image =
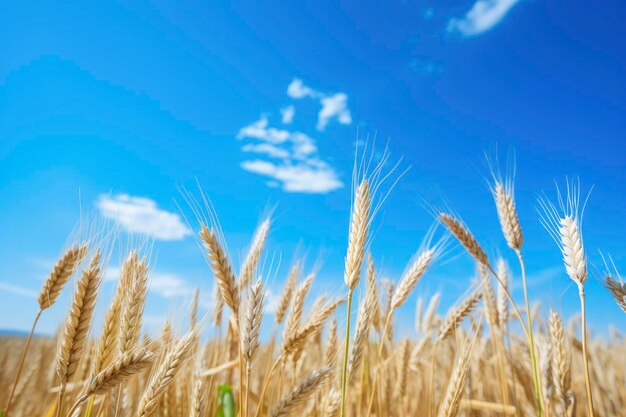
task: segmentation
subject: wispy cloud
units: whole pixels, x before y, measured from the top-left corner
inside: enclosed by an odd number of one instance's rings
[[[318,118],[317,129],[321,131],[325,130],[326,127],[330,120],[336,119],[341,124],[348,125],[352,123],[351,114],[347,104],[348,96],[344,93],[338,93],[331,96],[321,98],[322,109],[319,111]]]
[[[448,26],[448,30],[454,32],[458,32],[465,36],[475,36],[485,32],[491,29],[499,23],[519,0],[477,0],[472,7],[463,18],[455,18],[451,19]]]
[[[284,124],[291,124],[293,121],[295,114],[295,106],[291,105],[288,106],[280,110],[281,114],[282,122]]]
[[[303,163],[292,163],[284,161],[279,163],[275,163],[262,160],[243,161],[241,165],[245,170],[269,177],[279,181],[282,185],[282,189],[287,192],[310,193],[324,194],[343,187],[343,183],[338,179],[336,174],[332,168],[324,162],[319,160],[307,161]]]
[[[150,285],[150,291],[158,294],[165,298],[180,297],[189,296],[193,290],[189,283],[174,273],[156,272],[151,274]]]
[[[307,97],[314,98],[318,98],[322,96],[322,93],[309,87],[305,85],[301,79],[296,78],[288,85],[287,92],[288,96],[295,99],[299,99]]]
[[[39,295],[36,291],[6,282],[0,281],[0,292],[3,292],[11,294],[25,297],[30,298],[35,298]]]
[[[126,194],[119,194],[114,196],[106,195],[101,195],[96,203],[101,213],[105,218],[112,219],[124,229],[130,232],[145,234],[160,240],[180,240],[192,234],[188,227],[184,224],[178,214],[166,211],[159,208],[156,202],[148,198],[131,196]]]
[[[295,78],[289,85],[287,91],[288,96],[294,99],[300,99],[309,98],[318,99],[321,107],[318,113],[318,121],[316,126],[319,131],[323,131],[331,120],[335,120],[341,124],[348,125],[352,123],[352,119],[350,111],[348,107],[348,98],[347,94],[340,92],[327,94],[305,85],[301,79]],[[283,121],[286,114],[283,112]]]
[[[285,127],[278,128],[270,125],[268,115],[263,114],[258,120],[241,128],[236,139],[248,141],[240,148],[243,152],[256,154],[258,158],[242,161],[241,166],[244,170],[270,178],[267,185],[273,187],[281,187],[285,192],[325,194],[344,186],[333,167],[321,157],[315,139],[301,131]],[[287,88],[287,96],[295,100],[309,98],[319,101],[320,109],[315,127],[320,131],[324,131],[331,121],[346,125],[353,121],[348,106],[348,96],[343,92],[327,94],[305,85],[301,79],[295,77]],[[292,124],[296,110],[295,105],[291,104],[280,109],[282,126]]]

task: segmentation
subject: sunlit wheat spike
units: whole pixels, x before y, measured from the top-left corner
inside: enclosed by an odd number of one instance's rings
[[[76,371],[85,347],[97,298],[98,290],[101,280],[100,256],[97,252],[93,257],[88,267],[84,270],[76,288],[69,314],[66,318],[62,333],[57,356],[57,373],[62,384],[67,383]]]
[[[197,345],[198,337],[198,328],[194,328],[188,333],[173,346],[171,348],[155,372],[150,379],[146,388],[141,397],[137,414],[140,417],[146,417],[151,415],[155,410],[159,403],[159,399],[181,370],[193,351],[193,347]]]
[[[496,298],[494,293],[490,275],[489,276],[489,272],[485,266],[480,264],[478,266],[481,282],[481,287],[483,294],[483,301],[485,305],[486,314],[489,324],[497,326],[499,321]]]
[[[300,325],[300,321],[303,313],[305,300],[314,279],[314,275],[310,274],[297,288],[291,301],[287,319],[283,331],[283,341],[285,341],[292,337],[297,331]]]
[[[214,289],[213,302],[212,319],[215,326],[219,326],[221,324],[222,320],[224,305],[224,300],[221,294],[219,285],[215,285]]]
[[[106,313],[98,348],[97,355],[94,367],[94,373],[98,373],[104,369],[111,361],[115,355],[117,347],[118,337],[120,322],[120,317],[123,289],[119,284],[115,295]]]
[[[338,337],[337,328],[338,324],[336,319],[331,321],[329,328],[327,340],[324,356],[324,362],[323,362],[325,366],[334,367],[336,363],[338,348]]]
[[[471,233],[468,228],[463,225],[457,218],[445,213],[439,213],[439,219],[465,248],[470,255],[483,265],[487,266],[489,263],[488,257],[480,245]]]
[[[261,324],[263,313],[264,293],[261,278],[259,278],[249,291],[244,321],[243,330],[241,334],[242,349],[248,369],[250,369],[254,355],[259,345],[259,339]]]
[[[348,378],[349,384],[353,384],[361,366],[366,347],[369,342],[369,332],[373,322],[375,301],[374,299],[375,293],[371,291],[368,291],[365,298],[359,307],[357,318],[356,329],[348,364]]]
[[[281,324],[284,319],[285,315],[287,311],[296,286],[298,275],[299,275],[300,267],[299,263],[296,262],[291,268],[287,279],[284,286],[278,303],[276,308],[275,315],[275,320],[277,324]]]
[[[189,311],[189,316],[190,320],[189,324],[189,328],[192,329],[196,327],[198,318],[198,314],[199,300],[200,292],[199,288],[196,288],[194,292],[192,300]]]
[[[566,337],[562,321],[556,311],[551,309],[549,321],[550,338],[553,349],[553,375],[556,392],[566,407],[569,403],[569,392],[571,388],[571,362],[570,355],[568,351],[565,339]]]
[[[357,189],[352,209],[349,230],[348,248],[345,260],[344,280],[350,291],[353,291],[359,281],[362,265],[364,259],[365,249],[369,227],[371,204],[371,198],[368,180],[363,180],[359,185]]]
[[[499,326],[503,328],[509,320],[509,307],[508,300],[506,296],[506,291],[508,291],[510,276],[508,267],[503,258],[499,258],[497,264],[497,274],[500,279],[498,280],[497,301],[497,307],[499,323]]]
[[[587,262],[584,250],[580,228],[577,220],[570,216],[561,219],[561,226],[560,230],[563,255],[566,271],[570,278],[581,285],[587,280]]]
[[[329,318],[344,301],[345,300],[336,300],[328,303],[324,306],[312,312],[305,324],[292,334],[289,338],[284,341],[282,350],[286,354],[300,348],[309,336],[311,336],[319,332],[328,318]]]
[[[270,224],[270,219],[268,218],[261,222],[261,223],[258,227],[253,238],[251,245],[242,265],[240,272],[239,287],[242,292],[248,286],[258,265],[269,232]]]
[[[626,312],[626,284],[618,281],[611,276],[607,276],[604,281],[603,284],[609,291],[616,302],[622,311]]]
[[[372,297],[373,303],[372,310],[373,308],[373,314],[372,325],[376,330],[380,330],[381,324],[380,316],[381,314],[381,309],[376,280],[375,265],[371,254],[369,254],[367,260],[367,293],[372,293],[371,295],[367,295]]]
[[[146,347],[142,347],[130,352],[128,352],[120,356],[107,367],[92,378],[89,382],[86,388],[83,396],[85,399],[92,395],[104,394],[120,384],[134,375],[140,372],[152,364],[154,358],[154,354],[146,349]]]
[[[494,197],[496,204],[499,219],[504,236],[508,245],[512,249],[519,250],[522,246],[524,242],[524,238],[515,203],[512,181],[504,185],[500,181],[496,181],[493,190]]]
[[[220,291],[225,303],[233,312],[238,317],[240,299],[236,279],[229,261],[214,231],[210,230],[203,224],[200,234],[201,239],[204,245],[207,250],[211,266],[218,284]]]
[[[125,293],[125,298],[123,303],[121,321],[119,344],[120,353],[125,353],[131,350],[135,343],[141,331],[142,319],[148,287],[148,268],[145,259],[139,259],[135,252],[133,252],[129,265],[130,278],[128,284],[128,289]]]
[[[434,249],[425,249],[419,253],[407,271],[403,275],[400,282],[396,288],[391,301],[392,308],[395,309],[399,307],[404,303],[419,280],[424,274],[434,259],[435,251]]]
[[[462,348],[453,367],[452,375],[450,377],[447,388],[440,405],[438,417],[453,417],[457,415],[461,399],[467,378],[467,370],[469,365],[469,361],[472,348],[474,342],[466,342]]]
[[[121,325],[122,307],[125,300],[126,293],[129,291],[132,277],[132,269],[136,259],[137,255],[135,251],[131,251],[129,255],[125,260],[120,270],[120,275],[115,294],[106,314],[94,368],[94,373],[97,373],[106,368],[114,357],[119,346],[119,336]]]
[[[201,417],[204,404],[203,389],[203,379],[197,376],[193,386],[192,393],[192,399],[191,404],[190,417]]]
[[[278,404],[274,407],[270,413],[270,417],[280,417],[287,416],[301,404],[309,399],[328,379],[331,373],[331,368],[326,368],[314,372],[302,381],[288,393],[282,397]]]
[[[578,184],[567,182],[567,195],[565,201],[557,187],[557,206],[545,198],[540,198],[539,202],[542,209],[541,221],[561,250],[566,271],[569,277],[578,285],[582,287],[587,278],[587,258],[584,249],[582,233],[582,218],[584,207],[580,211],[580,193]]]
[[[539,355],[539,360],[543,394],[545,400],[550,402],[552,395],[550,394],[554,391],[553,360],[554,355],[553,350],[553,345],[547,341],[544,343],[540,344]]]
[[[438,338],[440,340],[444,340],[456,330],[460,324],[473,310],[482,296],[482,292],[478,290],[465,299],[459,306],[450,310],[445,319],[441,327]]]
[[[339,391],[333,388],[331,388],[328,393],[325,397],[325,405],[324,410],[323,417],[335,417],[339,414],[341,402],[341,395]]]
[[[436,314],[439,304],[441,297],[441,293],[435,293],[431,298],[424,314],[423,320],[420,324],[420,328],[421,332],[425,334],[430,332],[435,324]]]
[[[63,287],[73,274],[86,255],[89,248],[85,243],[71,248],[65,252],[63,256],[58,260],[43,286],[38,298],[38,302],[41,310],[48,308],[56,301]]]

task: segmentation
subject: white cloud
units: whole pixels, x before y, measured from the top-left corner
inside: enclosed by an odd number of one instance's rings
[[[30,289],[15,285],[5,282],[0,281],[0,291],[15,295],[21,296],[29,298],[35,298],[39,295],[37,292]]]
[[[155,201],[142,197],[135,197],[124,194],[120,194],[113,196],[105,195],[101,195],[96,204],[104,217],[116,221],[121,227],[130,232],[145,234],[161,240],[180,240],[192,234],[188,227],[182,222],[178,214],[159,209]]]
[[[295,99],[299,99],[307,97],[315,98],[320,97],[322,93],[311,88],[305,85],[302,80],[298,78],[294,78],[292,82],[288,85],[287,92],[288,96]]]
[[[292,104],[280,110],[282,118],[282,123],[285,124],[291,124],[293,121],[295,114],[295,108]]]
[[[244,161],[241,165],[243,169],[280,181],[283,190],[287,192],[314,193],[327,193],[337,189],[343,187],[343,183],[338,179],[336,174],[332,168],[322,161],[316,159],[310,161],[297,163],[293,164],[288,162],[276,163],[260,160],[248,161]]]
[[[260,119],[240,129],[237,135],[238,140],[249,140],[241,147],[242,151],[259,155],[258,159],[243,161],[240,167],[250,172],[268,177],[267,187],[280,187],[287,192],[314,193],[327,193],[344,186],[334,169],[320,157],[315,139],[300,131],[271,127],[267,115],[262,115]],[[317,129],[323,131],[331,121],[335,120],[341,124],[349,124],[353,122],[347,102],[349,97],[344,93],[325,94],[305,85],[301,79],[294,78],[287,88],[288,97],[295,99],[312,98],[319,101],[321,108],[318,114]],[[282,125],[292,124],[296,110],[294,104],[280,109]]]
[[[337,93],[331,96],[323,97],[320,101],[323,108],[319,111],[318,118],[317,129],[323,131],[330,120],[336,118],[339,123],[348,125],[351,124],[352,120],[350,112],[347,106],[347,102],[348,96],[344,93]]]
[[[150,285],[149,290],[158,294],[165,298],[170,298],[180,296],[189,296],[193,291],[188,282],[181,278],[177,275],[172,273],[155,272],[150,275]]]
[[[478,35],[489,30],[499,23],[511,9],[520,0],[477,0],[472,7],[463,18],[459,19],[455,18],[451,19],[448,26],[448,31],[457,31],[466,36],[473,36]]]
[[[278,144],[283,143],[289,139],[290,131],[267,127],[269,126],[269,122],[266,116],[262,116],[259,120],[241,129],[237,135],[237,139],[250,138],[254,138],[274,144]]]
[[[270,157],[280,159],[287,158],[291,155],[288,151],[271,144],[261,143],[263,144],[250,144],[244,145],[241,149],[245,152],[249,152],[261,154],[265,154]]]

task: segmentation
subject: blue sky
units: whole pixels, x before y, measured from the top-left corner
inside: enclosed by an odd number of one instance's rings
[[[356,138],[374,137],[409,169],[395,188],[376,219],[371,250],[383,274],[397,280],[433,220],[423,204],[448,205],[463,216],[492,257],[503,254],[518,271],[499,229],[495,209],[485,182],[484,152],[515,150],[517,166],[516,193],[525,236],[532,296],[568,315],[576,312],[577,294],[562,266],[557,248],[538,221],[536,197],[542,190],[554,196],[554,181],[579,175],[584,191],[595,186],[587,207],[583,232],[593,271],[588,286],[591,321],[596,333],[605,333],[609,324],[624,328],[626,319],[597,282],[603,267],[598,251],[611,254],[622,271],[626,266],[626,117],[624,2],[551,2],[535,0],[457,0],[453,1],[325,2],[154,2],[149,5],[123,2],[6,5],[0,19],[0,243],[0,303],[11,313],[0,316],[0,329],[27,329],[36,310],[36,294],[82,214],[109,218],[123,230],[131,225],[154,240],[152,284],[145,325],[157,329],[165,317],[183,312],[194,287],[200,287],[204,306],[209,306],[213,278],[182,215],[190,216],[178,189],[196,190],[196,178],[218,211],[234,262],[238,262],[259,218],[275,208],[268,253],[283,258],[270,290],[278,293],[296,248],[307,255],[307,266],[321,265],[315,291],[337,294],[343,289],[342,269],[349,215],[351,177]],[[453,248],[418,287],[398,319],[408,332],[416,297],[442,291],[443,311],[467,290],[474,266],[459,248]],[[42,320],[41,332],[51,332],[66,313],[67,295]],[[104,284],[101,309],[114,287],[111,279]],[[112,254],[111,266],[119,265],[120,254]]]

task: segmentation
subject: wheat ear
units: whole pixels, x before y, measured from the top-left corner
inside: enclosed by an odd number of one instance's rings
[[[419,253],[407,271],[403,275],[393,294],[391,301],[392,309],[396,309],[402,305],[407,299],[419,280],[424,274],[435,257],[435,249],[426,249]]]
[[[352,386],[362,363],[366,347],[369,342],[369,332],[373,322],[375,310],[375,301],[376,293],[369,288],[364,299],[359,308],[357,316],[356,330],[348,364],[348,384]]]
[[[233,312],[236,318],[238,317],[240,302],[239,291],[237,286],[236,279],[229,261],[224,250],[220,244],[215,232],[203,225],[200,234],[201,239],[208,253],[209,259],[223,299],[225,303]]]
[[[125,293],[125,297],[122,309],[119,343],[120,353],[125,353],[131,350],[140,334],[143,311],[145,303],[148,286],[148,269],[144,259],[140,260],[136,252],[132,252],[128,260],[128,273],[130,277],[127,284],[128,288]]]
[[[440,213],[439,218],[441,221],[465,248],[470,255],[483,265],[487,266],[489,263],[488,257],[478,242],[466,226],[464,226],[457,218],[445,213]]]
[[[300,269],[299,263],[295,263],[291,268],[284,286],[275,312],[275,320],[277,324],[281,324],[284,319],[292,298],[295,288]]]
[[[603,284],[609,291],[621,310],[626,313],[626,284],[618,281],[611,276],[607,276],[604,281]]]
[[[85,347],[90,326],[97,298],[98,290],[101,281],[100,256],[97,252],[92,259],[88,268],[83,271],[81,278],[78,283],[70,310],[64,324],[58,351],[57,360],[57,373],[62,385],[67,383],[75,372]]]
[[[562,321],[556,312],[551,308],[549,322],[549,327],[551,340],[553,351],[553,371],[554,384],[557,394],[561,400],[564,408],[567,409],[571,406],[570,401],[573,394],[571,391],[571,359],[565,341],[565,333]]]
[[[64,285],[74,273],[76,268],[85,257],[88,249],[87,244],[72,247],[58,260],[43,286],[38,298],[38,302],[40,307],[33,321],[32,327],[21,355],[14,381],[11,391],[3,411],[8,415],[13,397],[15,395],[18,384],[35,329],[43,311],[51,306],[57,299]]]
[[[239,289],[242,291],[247,288],[252,278],[257,267],[269,232],[270,224],[270,220],[269,218],[262,221],[255,233],[249,250],[240,269]]]
[[[328,379],[331,373],[331,368],[328,367],[312,373],[288,393],[282,397],[278,404],[274,407],[270,413],[270,417],[282,417],[287,416],[298,406],[310,398],[312,394],[320,388]]]
[[[197,327],[190,331],[173,346],[168,352],[157,370],[151,378],[139,402],[139,406],[137,414],[140,417],[146,417],[151,415],[155,410],[162,395],[190,357],[193,350],[197,343],[199,335]]]
[[[88,248],[86,244],[72,247],[58,260],[48,278],[45,282],[43,287],[39,295],[38,300],[41,310],[48,308],[55,302],[65,284],[74,273],[76,268],[87,254]]]
[[[462,348],[454,365],[452,374],[449,380],[448,385],[439,409],[438,417],[455,417],[458,412],[460,401],[467,378],[467,369],[469,365],[469,360],[472,349],[473,342],[466,342]]]
[[[351,212],[351,217],[349,229],[349,237],[347,254],[345,259],[344,280],[350,292],[353,291],[359,280],[365,253],[365,248],[369,227],[371,204],[371,198],[368,180],[363,180],[360,184],[357,189],[353,206]]]
[[[493,188],[493,192],[499,219],[504,236],[508,245],[511,249],[520,250],[524,242],[524,238],[521,227],[518,214],[516,208],[513,189],[512,182],[508,182],[504,186],[500,181],[496,181]]]
[[[438,341],[442,341],[454,333],[460,324],[474,309],[479,301],[482,297],[482,291],[479,290],[475,292],[468,297],[457,307],[452,308],[448,313],[440,329],[438,337]]]
[[[131,352],[127,352],[119,357],[103,370],[94,376],[89,382],[84,392],[76,401],[72,411],[81,403],[92,395],[98,395],[107,393],[134,375],[140,372],[152,364],[154,358],[154,354],[148,351],[146,347],[142,347]],[[73,414],[70,411],[69,415]]]

